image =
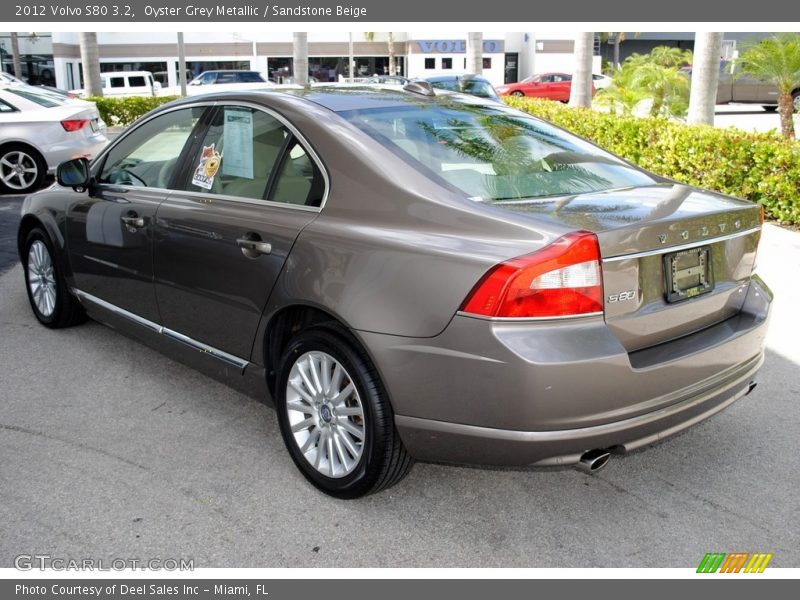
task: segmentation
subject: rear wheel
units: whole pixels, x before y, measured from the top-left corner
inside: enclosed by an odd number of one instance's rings
[[[74,296],[70,293],[57,263],[51,243],[45,231],[38,227],[31,230],[26,239],[22,257],[27,291],[32,310],[38,321],[49,328],[63,328],[83,322],[86,318],[82,307]]]
[[[40,187],[46,175],[47,167],[44,161],[37,151],[23,144],[9,144],[0,149],[0,186],[4,192],[26,194],[35,190]]]
[[[355,498],[381,490],[395,484],[407,474],[413,463],[402,444],[394,425],[393,413],[386,393],[376,371],[365,354],[344,330],[338,327],[317,326],[299,334],[290,341],[281,361],[276,386],[276,407],[283,439],[295,464],[309,481],[325,493],[341,498]]]

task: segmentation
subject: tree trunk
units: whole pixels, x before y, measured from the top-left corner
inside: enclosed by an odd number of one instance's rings
[[[293,39],[293,82],[300,85],[308,85],[308,55],[307,32],[295,32]]]
[[[466,72],[470,74],[479,75],[483,74],[483,34],[480,32],[469,32],[467,35],[467,61]]]
[[[395,55],[394,46],[394,39],[393,32],[388,32],[387,43],[389,58],[389,75],[396,75]]]
[[[793,117],[794,110],[792,94],[787,92],[780,92],[778,98],[778,109],[780,117],[782,135],[788,139],[794,139],[795,135]]]
[[[700,124],[713,125],[719,75],[723,33],[703,32],[696,32],[695,37],[688,117],[688,123],[693,124]]]
[[[22,79],[23,77],[22,72],[18,38],[18,34],[14,32],[10,32],[11,39],[11,43],[14,74],[16,78]]]
[[[616,32],[613,47],[613,66],[615,70],[618,70],[620,66],[620,34]]]
[[[97,34],[94,32],[81,32],[79,36],[80,51],[85,94],[89,96],[103,96],[102,83],[100,74],[99,51],[97,41]]]
[[[576,38],[574,47],[575,65],[572,78],[569,102],[569,106],[586,107],[591,107],[592,97],[592,61],[594,49],[594,32],[579,33]]]

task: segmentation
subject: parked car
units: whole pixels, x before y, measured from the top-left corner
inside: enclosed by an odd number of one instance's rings
[[[276,85],[269,81],[257,71],[237,70],[214,70],[201,73],[187,84],[187,95],[191,96],[208,93],[225,91],[272,88]],[[180,90],[178,87],[162,90],[164,95],[178,95]]]
[[[389,487],[408,473],[414,459],[497,465],[582,465],[590,471],[602,467],[610,456],[654,443],[714,414],[751,391],[763,354],[772,293],[753,272],[761,226],[759,205],[662,179],[546,122],[496,102],[456,93],[439,94],[413,83],[404,88],[323,86],[282,91],[226,93],[171,102],[137,121],[94,160],[75,159],[60,166],[57,185],[26,198],[17,240],[31,307],[38,322],[53,329],[78,324],[87,314],[274,405],[287,450],[304,477],[328,494],[348,499]]]
[[[28,193],[40,187],[48,172],[54,172],[58,164],[75,157],[95,157],[107,144],[106,127],[93,103],[71,99],[37,87],[15,83],[11,84],[0,84],[0,191],[22,194]]]
[[[463,74],[461,75],[438,75],[425,77],[421,79],[430,83],[433,88],[468,94],[477,97],[499,101],[499,96],[492,84],[485,77],[469,74]]]
[[[600,74],[593,74],[592,78],[594,86],[597,90],[606,88],[610,87],[613,82],[613,78],[606,75]]]
[[[564,102],[568,102],[570,96],[572,75],[565,73],[545,73],[529,77],[518,83],[508,84],[497,87],[497,91],[500,96],[525,96],[541,98]],[[592,95],[597,91],[593,80]]]
[[[761,104],[766,111],[771,112],[777,111],[778,91],[777,86],[773,83],[759,80],[748,75],[737,74],[731,73],[730,61],[721,61],[716,100],[717,104],[737,103],[752,104]],[[792,93],[795,111],[800,111],[800,85]],[[689,66],[681,69],[691,77],[693,67]]]
[[[152,72],[144,71],[115,71],[101,73],[101,79],[103,96],[110,97],[158,96],[161,89],[161,84],[153,78]],[[81,97],[85,95],[85,89],[70,90],[76,96]]]

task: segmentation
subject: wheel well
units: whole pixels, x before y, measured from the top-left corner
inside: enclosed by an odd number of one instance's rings
[[[271,318],[267,326],[264,343],[264,355],[268,385],[271,394],[274,394],[274,387],[277,371],[278,362],[290,340],[295,334],[311,326],[325,323],[334,326],[338,329],[347,330],[346,326],[334,316],[318,308],[302,305],[294,305],[282,309]]]
[[[22,261],[23,247],[28,235],[32,229],[39,227],[46,231],[44,225],[35,217],[31,215],[25,215],[21,221],[18,230],[17,243],[18,253]]]
[[[2,152],[6,147],[11,146],[23,146],[36,156],[45,166],[46,171],[49,167],[49,166],[42,153],[34,146],[30,144],[23,141],[8,141],[0,144],[0,152]]]

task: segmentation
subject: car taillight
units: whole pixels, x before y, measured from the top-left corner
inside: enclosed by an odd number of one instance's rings
[[[581,231],[565,235],[547,246],[533,253],[512,259],[494,267],[478,282],[462,305],[461,312],[490,317],[517,318],[541,318],[570,316],[601,312],[603,308],[603,292],[599,245],[596,236],[589,232]]]
[[[65,131],[70,132],[78,131],[89,124],[89,119],[69,119],[61,121],[61,124]]]

